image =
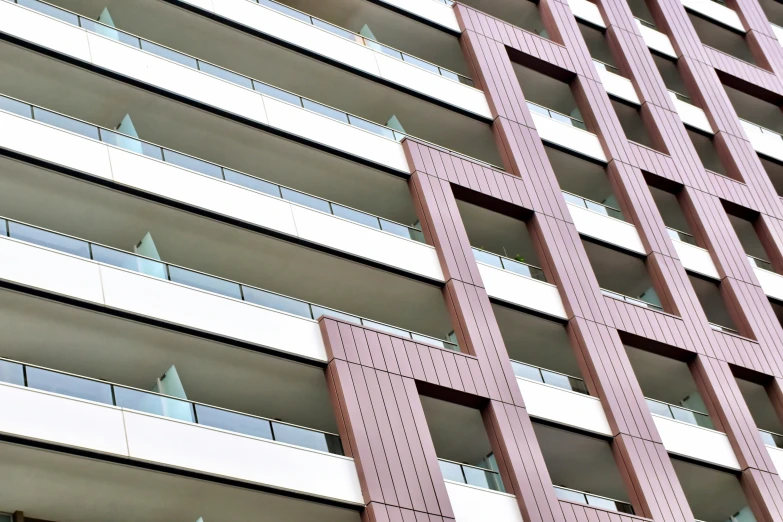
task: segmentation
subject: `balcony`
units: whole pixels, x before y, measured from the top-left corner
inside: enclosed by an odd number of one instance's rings
[[[538,3],[531,0],[494,0],[490,1],[484,0],[465,0],[460,2],[519,28],[547,39],[549,38],[540,14]]]
[[[783,435],[778,434],[759,429],[759,433],[763,442],[767,448],[773,463],[779,474],[783,467]]]
[[[217,108],[263,126],[270,126],[291,134],[398,170],[408,171],[402,150],[394,142],[401,139],[403,126],[408,133],[434,138],[444,147],[483,147],[489,163],[499,163],[499,155],[486,121],[468,117],[367,80],[362,80],[311,60],[299,63],[304,58],[296,53],[275,48],[274,52],[286,54],[273,59],[282,60],[286,67],[261,67],[258,55],[250,52],[260,41],[235,31],[229,33],[238,40],[231,47],[207,46],[188,37],[176,38],[171,31],[155,31],[128,14],[128,24],[161,39],[154,42],[146,37],[139,37],[63,10],[57,10],[58,15],[68,21],[53,19],[22,7],[3,4],[9,26],[1,30],[109,71]],[[483,92],[411,65],[404,65],[427,77],[441,78],[444,82],[475,91],[484,103]],[[207,26],[204,31],[215,31],[214,23],[190,13],[186,15]],[[57,61],[29,58],[41,67],[58,67]],[[176,51],[163,45],[167,40],[182,45]],[[195,58],[182,50],[209,57],[211,61]],[[236,1],[251,8],[263,9],[248,2]],[[34,7],[46,6],[47,14],[54,8],[37,2]],[[312,82],[313,75],[320,75],[324,82]],[[388,122],[396,128],[391,129],[375,122]],[[290,91],[305,93],[304,100]],[[41,73],[52,77],[58,76],[52,71]],[[170,20],[176,26],[181,26],[182,21]],[[473,157],[472,150],[460,152]],[[88,85],[99,83],[97,76]],[[323,86],[328,84],[336,88],[327,90]],[[446,125],[449,132],[438,131]],[[319,33],[332,34],[314,27]],[[361,47],[373,55],[377,52]],[[318,67],[327,67],[327,71],[319,71]],[[387,57],[393,62],[406,63]]]
[[[756,522],[748,506],[748,502],[736,471],[723,470],[719,468],[711,467],[673,457],[671,462],[692,513],[697,521],[714,522]]]
[[[647,46],[654,51],[676,59],[677,55],[668,36],[662,32],[660,32],[654,24],[646,20],[641,19],[637,17],[636,20],[638,28]]]
[[[744,33],[745,29],[737,13],[720,2],[713,0],[682,0],[682,3],[685,8],[691,11],[707,17],[712,20],[720,24],[740,32]]]
[[[563,195],[575,225],[581,235],[598,239],[602,241],[637,253],[644,254],[645,250],[640,238],[634,226],[624,220],[621,211],[616,208],[580,197],[563,191]]]
[[[496,471],[445,460],[439,459],[440,468],[446,483],[446,488],[455,517],[460,522],[480,522],[489,519],[500,522],[523,522],[515,496],[504,492],[500,475]]]
[[[772,31],[775,36],[783,46],[783,27],[774,23],[770,23],[772,30]]]
[[[583,121],[577,119],[528,101],[527,105],[532,115],[535,126],[542,140],[556,146],[603,162],[607,160],[597,136],[587,130]]]
[[[561,500],[585,504],[602,509],[634,515],[634,511],[630,503],[588,493],[567,488],[560,486],[555,486],[555,494]]]
[[[670,97],[683,123],[698,130],[711,134],[715,133],[714,132],[703,110],[695,105],[689,97],[674,91],[668,90]]]
[[[783,161],[783,135],[772,130],[740,118],[740,122],[754,149],[758,153],[768,157],[779,161]]]
[[[667,227],[667,232],[672,240],[676,251],[685,269],[715,279],[720,279],[719,275],[708,251],[697,245],[695,238],[690,234],[671,228]]]
[[[608,94],[635,104],[639,105],[640,101],[630,80],[622,76],[617,68],[613,66],[597,60],[593,59],[598,75]]]
[[[604,29],[606,26],[597,5],[587,0],[569,0],[568,4],[575,17],[590,24]]]
[[[703,44],[728,55],[753,65],[757,65],[752,51],[745,37],[746,31],[740,22],[739,28],[722,23],[708,15],[689,9],[687,14],[699,38]],[[721,7],[710,0],[683,0],[684,4],[692,1],[699,4],[711,4],[719,8]],[[726,8],[722,8],[732,13],[736,16],[734,12]]]

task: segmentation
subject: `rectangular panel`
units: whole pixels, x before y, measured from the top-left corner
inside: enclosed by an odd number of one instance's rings
[[[16,115],[0,112],[0,146],[6,149],[37,158],[72,169],[108,179],[112,178],[110,163],[106,145],[72,133],[59,129]]]
[[[32,287],[78,299],[103,304],[103,296],[99,266],[91,261],[0,236],[0,257],[3,261],[0,265],[0,278],[22,285]]]
[[[294,491],[355,504],[364,504],[358,477],[353,459],[292,446],[277,442],[232,433],[171,419],[123,410],[130,454],[131,458],[233,479],[245,481],[290,491]]]
[[[495,298],[561,318],[568,318],[556,286],[517,274],[479,262],[477,262],[480,274],[486,290],[490,297]]]
[[[783,470],[783,449],[775,447],[767,446],[766,447],[769,453],[772,461],[777,471],[779,476],[782,477],[781,473]]]
[[[669,452],[733,469],[740,469],[739,464],[726,434],[680,421],[663,417],[653,414],[652,416],[665,448]]]
[[[568,0],[568,3],[575,17],[579,18],[587,22],[600,27],[605,28],[606,26],[604,22],[599,9],[597,5],[587,0]]]
[[[637,25],[645,42],[648,47],[672,58],[677,58],[676,53],[667,35],[643,24],[639,19],[636,19]]]
[[[80,28],[62,21],[44,15],[9,2],[0,2],[0,31],[10,34],[24,40],[33,42],[50,49],[67,54],[84,61],[90,62],[90,52],[86,32]]]
[[[127,456],[128,452],[121,409],[112,406],[61,396],[47,392],[0,383],[0,432],[10,435],[90,450],[96,452]]]
[[[409,172],[410,168],[400,143],[344,123],[339,122],[281,101],[264,96],[264,101],[268,116],[270,125],[290,133],[300,136],[389,167],[402,172]]]
[[[518,377],[517,381],[529,415],[594,432],[606,435],[611,435],[611,430],[601,403],[598,398]]]
[[[213,333],[322,361],[326,360],[325,348],[318,325],[315,321],[285,313],[147,276],[107,266],[100,266],[107,306]]]
[[[256,92],[191,68],[151,54],[94,33],[88,33],[89,42],[92,55],[92,62],[97,66],[137,79],[164,89],[261,123],[266,123],[267,119],[264,109],[263,97]]]
[[[492,118],[487,101],[483,92],[477,89],[407,63],[389,56],[377,53],[376,57],[381,77],[432,97],[446,101],[453,105],[487,118]]]
[[[743,128],[755,151],[759,153],[783,162],[783,137],[779,134],[764,130],[753,124],[740,119]]]
[[[606,70],[600,63],[594,65],[607,93],[616,97],[626,100],[635,104],[640,105],[640,101],[630,80],[621,76]]]
[[[719,275],[708,251],[700,247],[672,239],[673,244],[682,263],[685,269],[691,271],[716,279],[720,279]]]
[[[567,205],[578,232],[585,235],[638,253],[645,254],[645,250],[640,238],[634,226],[626,222],[606,216],[600,214],[587,209],[578,207],[569,203]]]
[[[774,34],[782,46],[783,44],[783,27],[781,27],[773,23],[771,23],[772,30]]]
[[[109,151],[115,181],[148,192],[193,205],[229,216],[263,227],[272,229],[290,235],[297,235],[290,204],[282,200],[217,179],[202,175],[134,153],[111,147]]]
[[[682,122],[687,125],[711,134],[714,132],[703,110],[696,106],[688,103],[677,98],[677,97],[673,92],[669,91],[669,94],[679,115]]]
[[[524,522],[515,496],[508,494],[458,483],[446,480],[445,485],[453,509],[456,522]]]
[[[744,33],[745,29],[737,13],[733,10],[712,0],[682,0],[682,4],[687,8],[703,15],[715,21]]]
[[[765,294],[770,297],[783,301],[783,276],[773,272],[759,268],[754,266],[753,269]]]
[[[383,2],[445,27],[456,32],[460,32],[460,28],[455,15],[453,7],[437,0],[430,1],[414,0],[381,0]]]
[[[591,133],[566,124],[554,120],[538,113],[531,112],[535,126],[542,140],[575,152],[606,162],[606,158],[603,152],[601,144],[597,136]]]
[[[439,281],[443,281],[443,275],[435,248],[426,244],[407,239],[314,210],[296,205],[291,205],[297,231],[301,238],[370,259]]]

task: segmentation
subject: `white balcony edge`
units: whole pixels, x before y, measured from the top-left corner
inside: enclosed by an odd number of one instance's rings
[[[681,0],[684,7],[698,13],[703,15],[720,24],[731,28],[741,33],[745,33],[745,29],[738,14],[733,10],[725,6],[719,4],[711,0]]]

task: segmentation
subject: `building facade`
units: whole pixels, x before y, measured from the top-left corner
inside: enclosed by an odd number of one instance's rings
[[[1,0],[0,10],[0,521],[502,522],[783,522],[783,104],[783,3],[775,0],[188,0]]]

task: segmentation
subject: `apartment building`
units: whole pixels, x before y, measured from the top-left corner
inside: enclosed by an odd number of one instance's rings
[[[783,101],[783,3],[776,0],[140,0],[0,0],[0,521],[26,522],[716,522],[783,521]]]

